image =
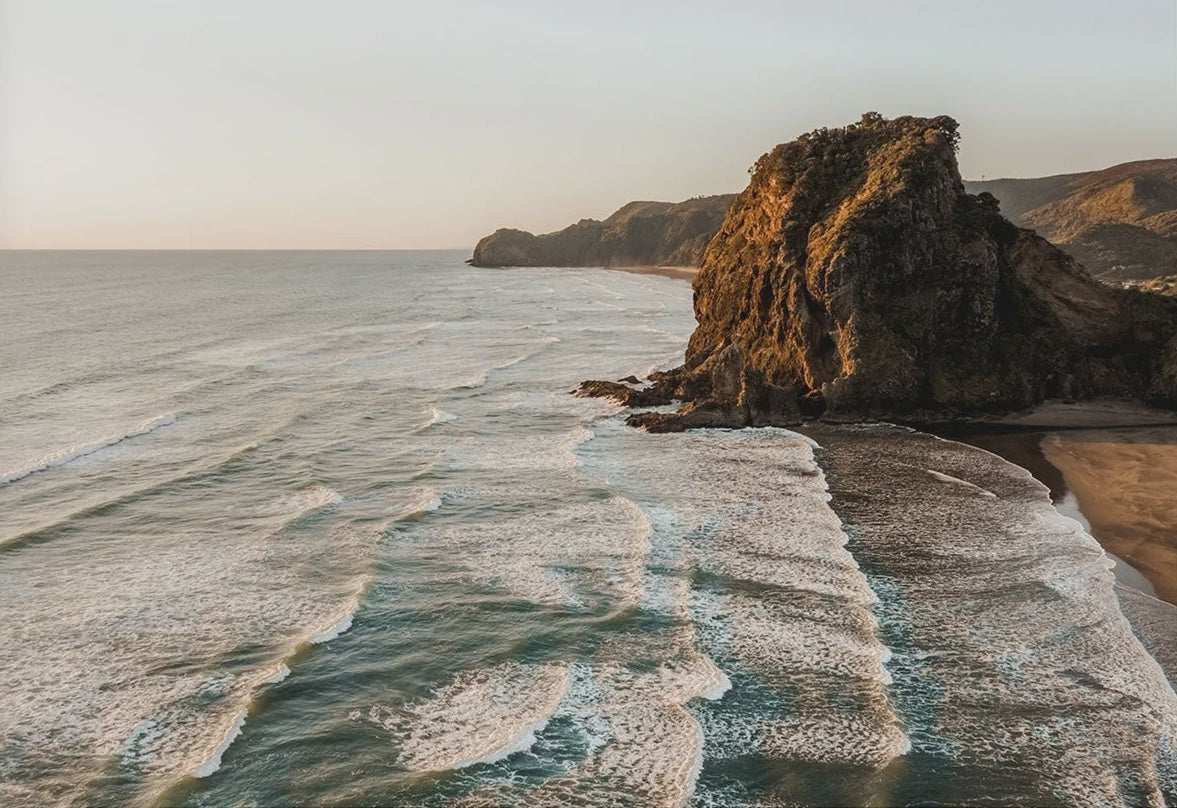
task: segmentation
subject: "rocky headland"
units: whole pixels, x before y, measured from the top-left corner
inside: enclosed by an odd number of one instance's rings
[[[1066,250],[1090,272],[1109,281],[1145,280],[1163,274],[1177,273],[1177,159],[1157,159],[1125,163],[1098,171],[1030,179],[1002,179],[964,183],[970,193],[990,192],[1001,201],[1002,212],[1017,225],[1035,229],[1039,234]]]
[[[1103,170],[1037,178],[964,181],[964,189],[971,194],[990,193],[999,200],[1002,214],[1017,226],[1032,229],[1066,251],[1095,276],[1108,282],[1134,285],[1161,275],[1177,272],[1177,158],[1126,162]],[[721,226],[728,208],[737,195],[699,197],[679,203],[637,201],[627,204],[603,221],[586,219],[555,233],[537,235],[516,229],[501,229],[479,241],[470,263],[477,266],[650,266],[701,267],[707,245]]]
[[[707,426],[791,425],[807,418],[941,420],[981,417],[1024,410],[1047,399],[1080,400],[1111,396],[1177,409],[1177,298],[1108,286],[1091,277],[1068,253],[1004,218],[993,195],[967,193],[957,167],[958,124],[950,117],[885,119],[871,112],[849,127],[817,130],[773,149],[755,164],[749,186],[733,201],[694,282],[695,328],[682,366],[646,380],[584,382],[579,394],[611,397],[637,408],[683,402],[679,411],[633,414],[630,423],[661,431]]]
[[[642,201],[628,203],[603,221],[585,219],[557,232],[538,235],[516,229],[501,229],[479,241],[474,250],[471,265],[486,267],[517,266],[657,266],[697,267],[701,265],[706,247],[723,222],[734,195],[699,197],[677,203]]]

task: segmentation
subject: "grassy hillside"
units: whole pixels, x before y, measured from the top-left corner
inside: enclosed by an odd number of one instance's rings
[[[1107,280],[1140,280],[1177,272],[1177,158],[1128,162],[1104,170],[1032,179],[1006,179],[966,182],[966,189],[972,193],[988,192],[1000,199],[1002,212],[1020,226],[1032,228],[1073,255],[1092,273]]]

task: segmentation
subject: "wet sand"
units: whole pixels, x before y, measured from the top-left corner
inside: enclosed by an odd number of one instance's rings
[[[1177,427],[1070,431],[1049,433],[1041,441],[1043,455],[1062,475],[1095,536],[1106,550],[1125,560],[1147,577],[1161,599],[1177,604]]]
[[[1151,407],[1135,402],[1112,399],[1102,399],[1092,401],[1076,402],[1047,401],[1029,411],[990,420],[986,423],[1019,428],[1034,428],[1042,430],[1069,429],[1086,429],[1149,426],[1177,426],[1177,413]]]
[[[1117,570],[1120,582],[1177,605],[1177,426],[1144,426],[1129,428],[1069,429],[952,435],[954,439],[984,448],[1022,467],[1049,488],[1056,507],[1066,515],[1081,519],[1107,552],[1131,566],[1131,570]],[[1149,587],[1141,586],[1133,570],[1148,580]]]

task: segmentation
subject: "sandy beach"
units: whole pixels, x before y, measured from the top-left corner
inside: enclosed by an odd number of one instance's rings
[[[950,435],[954,439],[984,448],[1022,467],[1049,488],[1056,507],[1065,514],[1081,520],[1105,550],[1132,568],[1116,570],[1120,582],[1177,605],[1177,426],[1140,426],[1113,428],[1030,430]]]
[[[1177,427],[1063,431],[1050,433],[1041,440],[1043,456],[1060,471],[1095,536],[1108,551],[1127,561],[1149,579],[1161,599],[1177,604]]]
[[[664,266],[610,266],[605,269],[621,271],[635,274],[656,275],[677,279],[692,281],[698,274],[700,268],[692,267]]]

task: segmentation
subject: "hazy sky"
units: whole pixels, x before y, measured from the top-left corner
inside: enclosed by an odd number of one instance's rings
[[[961,169],[968,178],[1041,175],[1098,168],[1126,160],[1177,155],[1177,4],[1172,0],[679,0],[433,0],[425,2],[361,0],[0,0],[0,246],[57,248],[465,247],[500,225],[547,232],[586,216],[601,218],[629,199],[668,199],[740,190],[755,159],[772,146],[818,126],[846,124],[870,109],[887,115],[951,113],[962,125]]]

